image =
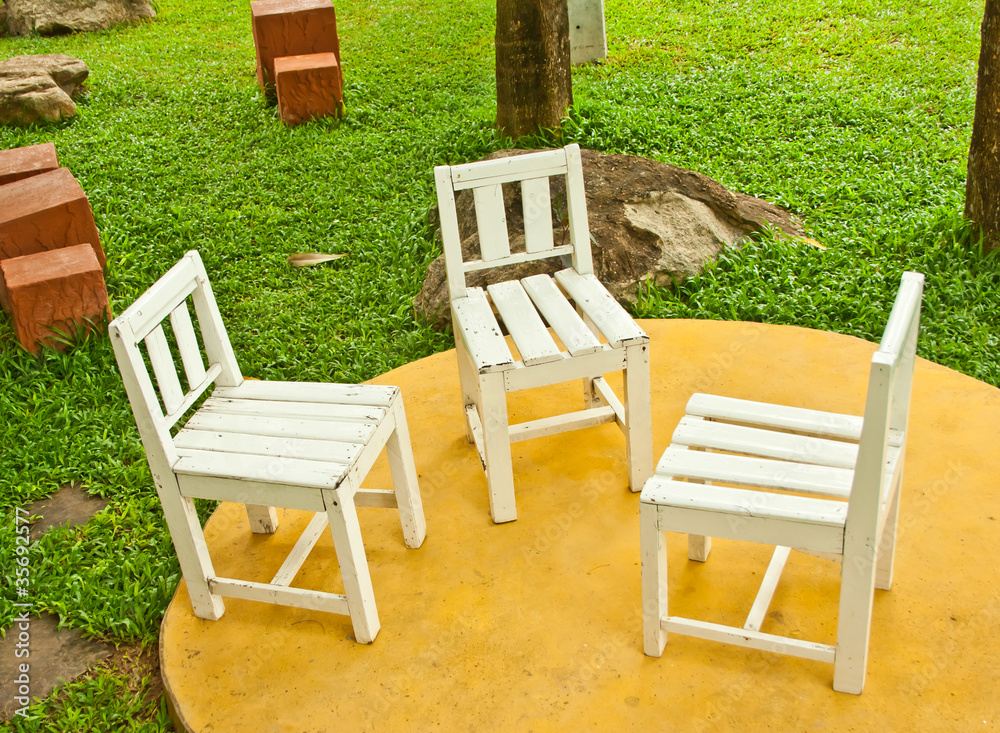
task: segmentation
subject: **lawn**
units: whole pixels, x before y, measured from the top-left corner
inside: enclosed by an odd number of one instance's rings
[[[451,346],[451,338],[413,320],[411,303],[438,248],[426,216],[434,200],[432,166],[474,160],[511,144],[494,133],[494,5],[486,0],[341,0],[337,5],[346,89],[347,118],[286,129],[256,87],[248,4],[216,0],[160,0],[154,21],[93,34],[0,39],[0,56],[64,52],[89,64],[89,90],[73,122],[27,129],[0,128],[0,149],[52,141],[89,196],[108,258],[107,284],[117,314],[190,248],[202,252],[244,373],[265,379],[359,381]],[[877,339],[903,269],[927,273],[921,355],[997,386],[1000,382],[1000,260],[982,256],[961,217],[983,0],[800,0],[792,4],[758,0],[606,0],[609,60],[574,71],[574,105],[561,138],[594,149],[645,156],[708,174],[733,190],[760,196],[794,211],[824,249],[763,235],[677,288],[645,290],[634,310],[638,316],[733,319],[802,325]],[[124,645],[152,647],[179,573],[107,338],[88,338],[64,354],[29,355],[15,345],[9,318],[0,315],[0,560],[6,569],[12,563],[15,509],[74,481],[111,500],[109,508],[82,527],[50,531],[31,551],[32,602],[87,634]],[[11,725],[15,731],[165,731],[165,718],[147,683],[123,666],[76,681]],[[299,270],[286,264],[288,254],[309,251],[347,254],[335,262]],[[0,629],[10,628],[15,597],[7,574],[0,589]],[[522,148],[557,143],[521,140]]]

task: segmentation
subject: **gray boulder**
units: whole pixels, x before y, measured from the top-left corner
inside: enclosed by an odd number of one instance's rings
[[[595,274],[619,300],[635,302],[640,284],[649,279],[660,285],[675,282],[699,272],[726,247],[736,246],[749,234],[771,226],[791,236],[804,236],[801,226],[788,212],[759,198],[729,191],[718,182],[702,174],[639,157],[582,150],[582,159]],[[432,262],[414,306],[416,316],[446,329],[450,320],[443,254]],[[544,260],[470,273],[466,279],[469,286],[484,287],[490,283],[522,278],[537,273],[551,273],[565,266],[557,260]],[[455,199],[465,259],[478,257],[479,246],[472,192],[464,189]],[[519,186],[503,186],[512,251],[524,251],[523,221]],[[560,200],[565,208],[565,182],[550,178],[557,245],[563,227]],[[527,151],[505,150],[491,154],[490,159],[519,154]],[[431,211],[432,224],[438,225],[436,208]]]
[[[4,0],[8,10],[8,31],[10,35],[24,35],[34,31],[42,35],[52,35],[80,31],[93,31],[106,29],[118,24],[156,16],[148,0]]]
[[[89,73],[87,66],[81,61],[63,54],[50,54],[13,57],[0,62],[0,124],[14,124],[27,125],[42,121],[58,121],[76,114],[76,105],[73,100],[83,89],[83,84]]]

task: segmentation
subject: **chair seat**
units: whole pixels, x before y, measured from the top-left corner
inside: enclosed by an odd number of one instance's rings
[[[480,374],[522,368],[648,341],[648,337],[598,279],[592,275],[581,275],[569,268],[550,276],[545,274],[488,285],[489,298],[481,288],[469,288],[467,297],[453,301],[457,326],[466,337],[469,352]],[[602,344],[567,297],[566,293],[598,328],[607,342]],[[521,358],[515,360],[504,338],[501,323],[512,338]],[[548,325],[562,343],[563,349],[554,341]]]
[[[239,480],[327,489],[337,488],[343,478],[356,462],[388,412],[397,388],[366,385],[246,381],[236,388],[218,387],[173,439],[180,459],[172,467],[179,475],[226,477]]]
[[[696,393],[691,398],[656,469],[655,480],[684,479],[752,487],[769,491],[796,492],[845,500],[849,498],[853,481],[862,421],[855,416]],[[886,453],[885,490],[894,477],[901,450],[901,434],[890,429]],[[759,497],[768,496],[758,491],[748,492]]]

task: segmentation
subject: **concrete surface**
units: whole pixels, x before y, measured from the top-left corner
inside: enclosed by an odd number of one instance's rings
[[[623,437],[613,425],[515,444],[514,462],[519,520],[502,526],[490,523],[484,475],[474,448],[465,441],[455,357],[451,351],[413,363],[373,380],[402,387],[428,522],[428,538],[420,550],[406,550],[394,511],[364,508],[359,512],[383,630],[371,646],[355,644],[348,617],[227,599],[225,616],[214,622],[196,619],[182,582],[162,624],[161,670],[180,731],[671,731],[953,731],[1000,730],[1000,574],[994,561],[1000,552],[1000,390],[923,360],[917,366],[894,587],[876,594],[867,684],[861,697],[832,691],[833,666],[673,635],[659,660],[642,654],[637,496],[626,489]],[[652,340],[654,451],[661,453],[690,393],[700,391],[861,414],[872,344],[848,337],[792,327],[709,321],[644,321]],[[708,564],[687,562],[685,537],[669,536],[671,602],[678,613],[741,624],[769,559],[769,548],[717,541]],[[839,565],[793,552],[763,629],[828,643],[835,639]],[[221,574],[268,580],[309,517],[286,511],[276,536],[250,536],[243,507],[224,503],[210,520],[206,532]],[[512,396],[513,420],[540,416],[548,408],[577,406],[582,389],[575,383]],[[329,536],[322,541],[293,584],[333,590],[341,586]],[[365,485],[387,489],[390,480],[383,460]]]

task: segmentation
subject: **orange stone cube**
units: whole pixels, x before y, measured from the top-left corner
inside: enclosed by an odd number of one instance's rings
[[[87,243],[69,247],[0,260],[0,302],[12,318],[16,337],[25,349],[36,354],[41,346],[62,350],[67,346],[60,339],[60,334],[73,335],[80,329],[89,327],[85,318],[99,325],[111,317],[106,286],[101,265],[92,246]]]
[[[257,57],[257,78],[262,89],[270,95],[275,91],[274,59],[281,57],[320,53],[332,53],[336,55],[339,75],[341,61],[334,6],[330,0],[255,0],[251,2],[252,30]]]
[[[328,116],[340,116],[343,110],[341,80],[336,55],[331,52],[275,58],[275,72],[278,103],[281,119],[287,125],[292,126],[308,120]]]
[[[87,243],[91,245],[102,267],[107,264],[89,202],[81,187],[67,168],[59,168],[0,186],[0,260]]]
[[[0,150],[0,185],[19,180],[34,175],[59,168],[55,147],[53,143],[42,144],[4,150]]]

